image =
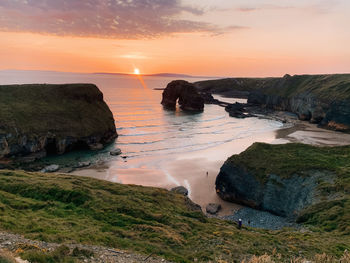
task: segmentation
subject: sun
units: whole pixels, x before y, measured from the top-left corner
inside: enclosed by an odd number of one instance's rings
[[[137,68],[134,69],[134,74],[136,75],[140,75],[140,70]]]

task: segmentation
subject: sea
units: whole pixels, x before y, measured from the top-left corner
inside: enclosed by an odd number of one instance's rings
[[[58,164],[62,167],[84,161],[91,161],[91,166],[83,169],[79,169],[71,173],[80,176],[88,176],[123,184],[133,184],[171,189],[173,187],[182,185],[188,189],[190,198],[204,207],[208,203],[215,203],[228,204],[216,197],[215,186],[215,179],[222,165],[228,157],[243,151],[257,141],[269,143],[274,141],[278,130],[284,127],[281,122],[259,118],[253,118],[239,119],[230,117],[223,107],[216,105],[205,105],[204,112],[195,114],[184,112],[179,108],[174,111],[164,109],[161,104],[162,90],[176,77],[103,74],[68,73],[44,71],[31,71],[5,70],[0,72],[0,84],[55,83],[95,83],[104,95],[104,99],[112,111],[119,136],[116,141],[99,152],[82,151],[74,152],[60,156],[51,156],[44,159],[47,164]],[[241,99],[227,98],[216,95],[214,97],[223,101],[232,103],[236,101],[245,102]],[[123,151],[121,156],[112,156],[108,153],[115,148],[119,148]],[[192,82],[206,79],[185,76],[180,78]]]

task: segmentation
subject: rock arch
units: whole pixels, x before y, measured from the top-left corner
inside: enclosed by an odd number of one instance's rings
[[[204,107],[204,100],[198,92],[196,88],[193,84],[183,80],[176,80],[169,83],[163,92],[162,96],[162,100],[161,104],[168,109],[175,110],[177,101],[178,101],[180,106],[182,110],[189,111],[203,111]]]

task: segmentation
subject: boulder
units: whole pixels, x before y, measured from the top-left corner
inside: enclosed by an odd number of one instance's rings
[[[181,194],[185,196],[189,195],[188,194],[188,190],[184,187],[182,186],[179,186],[172,188],[171,191],[177,193],[177,194]]]
[[[72,167],[66,167],[59,169],[59,172],[62,173],[70,173],[74,171],[75,169]]]
[[[47,166],[40,171],[41,172],[46,173],[50,173],[57,172],[60,168],[60,166],[55,164],[54,164]]]
[[[207,213],[215,215],[216,214],[221,210],[221,206],[220,204],[210,203],[206,206],[206,211]]]
[[[73,167],[76,168],[80,168],[87,167],[91,165],[91,162],[90,161],[86,161],[84,162],[79,162]]]
[[[161,104],[166,108],[171,110],[175,110],[177,101],[178,101],[181,109],[185,111],[191,111],[198,112],[203,111],[204,107],[204,100],[202,96],[198,93],[197,89],[193,84],[183,80],[176,80],[169,83],[163,92]]]
[[[122,154],[122,153],[121,149],[117,148],[115,149],[111,151],[110,150],[110,155],[114,156],[118,156],[118,155]]]
[[[245,113],[245,104],[240,103],[236,102],[237,103],[227,105],[225,108],[225,109],[229,114],[232,117],[238,118],[242,118],[253,117],[253,115],[248,113]]]
[[[112,113],[103,99],[103,95],[99,89],[93,84],[64,84],[60,85],[46,84],[32,84],[30,85],[12,85],[0,86],[0,158],[15,157],[30,155],[34,153],[44,153],[43,156],[49,154],[62,154],[66,152],[78,149],[88,149],[86,148],[99,149],[111,142],[117,137],[114,118]]]

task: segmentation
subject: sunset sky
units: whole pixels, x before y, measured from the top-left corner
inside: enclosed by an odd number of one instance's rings
[[[141,73],[153,73],[168,72],[212,76],[280,76],[285,74],[320,73],[350,73],[350,0],[171,0],[0,0],[0,69],[49,70],[79,72],[133,72],[135,67],[140,69]]]

